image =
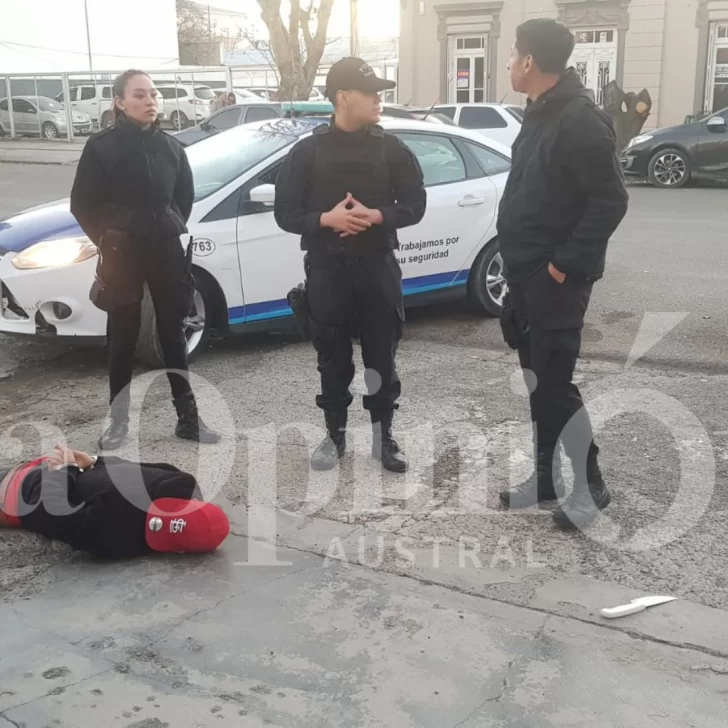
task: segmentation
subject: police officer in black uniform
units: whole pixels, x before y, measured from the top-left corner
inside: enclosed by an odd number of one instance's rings
[[[79,163],[71,196],[71,211],[88,237],[98,248],[100,255],[92,301],[109,315],[109,374],[111,422],[98,444],[106,451],[118,450],[127,438],[129,426],[129,385],[132,380],[134,355],[140,330],[144,283],[148,287],[155,309],[157,329],[178,416],[177,437],[204,443],[216,443],[220,436],[209,429],[199,417],[195,398],[188,377],[187,342],[183,323],[192,306],[192,298],[180,236],[185,234],[194,199],[193,176],[183,146],[158,128],[157,92],[150,77],[143,71],[132,69],[120,75],[113,84],[113,126],[91,137],[85,147]]]
[[[393,412],[402,389],[395,367],[395,354],[402,335],[404,316],[400,267],[393,251],[398,247],[397,229],[420,223],[426,210],[426,196],[422,171],[414,155],[403,143],[378,126],[381,112],[380,92],[396,87],[394,81],[378,78],[368,64],[359,58],[344,58],[332,67],[327,78],[327,95],[336,108],[330,124],[318,127],[312,136],[299,142],[291,151],[279,175],[276,187],[275,217],[281,229],[302,236],[301,248],[306,251],[307,297],[312,337],[317,353],[322,388],[316,404],[324,411],[328,435],[313,455],[312,468],[319,470],[332,469],[345,451],[347,410],[353,399],[349,389],[354,376],[352,334],[357,333],[361,343],[367,389],[363,406],[370,412],[374,431],[373,455],[391,472],[405,472],[408,462],[392,436]]]

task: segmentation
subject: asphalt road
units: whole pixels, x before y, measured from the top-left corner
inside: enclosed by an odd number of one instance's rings
[[[528,417],[515,359],[502,343],[497,321],[477,317],[458,304],[412,311],[399,360],[405,390],[396,428],[415,464],[407,479],[381,478],[358,440],[337,481],[325,481],[332,489],[315,513],[331,520],[374,524],[423,548],[439,539],[455,544],[462,536],[479,542],[484,569],[492,564],[522,575],[485,578],[482,593],[514,603],[529,604],[536,588],[555,576],[585,576],[726,608],[728,604],[728,542],[728,458],[726,414],[726,275],[728,256],[723,242],[728,224],[728,193],[722,189],[692,188],[672,193],[632,186],[630,213],[611,244],[606,278],[597,285],[585,333],[584,355],[578,375],[600,430],[605,471],[616,498],[607,518],[589,535],[556,533],[545,514],[503,514],[492,509],[496,489],[518,479],[527,467]],[[317,378],[311,347],[281,335],[260,335],[218,344],[195,363],[194,371],[216,387],[229,407],[206,404],[205,417],[218,427],[230,427],[224,454],[232,457],[228,466],[204,464],[199,477],[227,475],[223,485],[210,483],[225,504],[245,503],[258,476],[277,486],[279,504],[296,511],[322,482],[309,476],[305,438],[291,423],[320,428],[321,422],[313,403]],[[18,421],[15,448],[33,455],[37,450],[42,427],[55,424],[79,447],[93,449],[105,412],[104,352],[53,348],[5,340],[0,345],[0,367],[15,373],[0,385],[0,433]],[[0,200],[5,212],[67,195],[73,169],[0,165]],[[163,381],[148,396],[140,448],[148,463],[167,459],[197,471],[197,451],[173,439],[173,411]],[[10,565],[0,576],[10,593],[22,594],[49,563],[69,558],[66,550],[36,539],[21,542],[13,535],[0,537],[0,563]],[[250,430],[277,426],[278,453],[271,459],[269,441]],[[459,439],[457,428],[479,427],[486,440]],[[357,403],[351,425],[364,436],[369,429]],[[395,570],[395,559],[388,553],[381,568]],[[529,567],[534,559],[546,565],[537,573]],[[473,498],[485,511],[473,513]],[[258,473],[262,463],[277,470]],[[370,504],[377,513],[361,513]],[[503,545],[512,551],[503,561]],[[383,487],[385,508],[377,493]]]
[[[75,166],[55,165],[11,164],[0,164],[0,218],[29,207],[69,196],[75,173]]]
[[[728,190],[720,188],[692,188],[671,192],[662,191],[645,186],[632,186],[630,190],[631,201],[628,215],[611,243],[606,276],[596,287],[584,336],[583,357],[626,363],[635,344],[638,331],[644,327],[638,348],[638,362],[689,370],[728,371],[728,288],[725,284],[725,273],[728,269],[728,248],[725,243],[728,226]],[[3,164],[0,168],[0,217],[27,207],[68,196],[75,171],[74,166]],[[460,306],[448,306],[439,310],[428,308],[410,317],[426,328],[426,336],[443,343],[500,347],[499,333],[495,327],[472,316]]]

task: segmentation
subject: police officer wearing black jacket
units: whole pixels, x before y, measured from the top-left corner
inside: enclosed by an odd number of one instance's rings
[[[192,306],[192,292],[185,275],[185,255],[179,237],[187,232],[186,224],[191,212],[194,199],[193,177],[184,149],[176,140],[158,129],[157,93],[149,76],[142,71],[130,70],[118,77],[113,86],[115,124],[89,139],[81,156],[71,196],[71,210],[84,231],[100,251],[94,302],[109,314],[109,369],[111,424],[100,440],[100,446],[107,451],[119,449],[128,433],[129,388],[135,351],[140,330],[143,287],[146,282],[154,304],[158,333],[178,416],[176,435],[182,438],[207,443],[217,442],[220,438],[199,419],[196,403],[188,378],[187,344],[183,323]]]
[[[520,25],[509,65],[513,89],[529,96],[522,129],[512,148],[512,169],[500,206],[498,227],[501,251],[506,266],[510,303],[504,307],[503,326],[507,341],[517,350],[531,396],[531,414],[534,426],[535,474],[524,484],[500,495],[505,507],[518,508],[559,499],[564,491],[557,448],[560,440],[575,470],[574,492],[553,513],[557,525],[582,527],[590,524],[611,500],[600,470],[590,421],[578,389],[572,379],[581,344],[581,331],[594,283],[603,276],[608,240],[626,214],[628,202],[611,119],[596,106],[574,69],[565,69],[574,47],[574,37],[565,26],[551,19],[535,19]]]
[[[322,470],[333,468],[346,449],[347,410],[353,399],[349,389],[354,376],[352,333],[359,332],[368,394],[364,396],[364,406],[370,413],[374,431],[374,455],[388,471],[405,472],[408,463],[392,435],[393,413],[402,388],[395,367],[395,354],[402,335],[404,316],[400,267],[392,249],[398,248],[397,229],[420,223],[427,205],[422,171],[414,155],[396,137],[385,133],[378,124],[381,112],[380,92],[395,87],[395,82],[379,78],[362,59],[346,58],[333,65],[327,77],[327,96],[336,106],[331,124],[318,127],[312,136],[298,143],[290,153],[277,179],[275,213],[280,228],[302,236],[301,246],[306,254],[307,294],[312,336],[317,353],[322,388],[316,404],[324,411],[328,435],[313,455],[312,468]]]

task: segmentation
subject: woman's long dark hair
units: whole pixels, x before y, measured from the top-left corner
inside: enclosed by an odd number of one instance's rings
[[[124,98],[125,93],[128,82],[134,77],[140,75],[145,76],[151,80],[149,74],[142,70],[136,69],[129,69],[117,77],[114,81],[112,88],[112,96],[113,100],[112,113],[114,123],[124,114],[118,107],[116,102],[117,98],[122,99]]]

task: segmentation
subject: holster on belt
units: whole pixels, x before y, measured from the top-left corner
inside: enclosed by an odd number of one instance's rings
[[[500,316],[500,323],[505,343],[511,348],[515,350],[519,348],[519,339],[518,327],[511,301],[510,294],[506,293],[504,299],[503,305]]]
[[[298,285],[289,292],[287,296],[287,300],[289,305],[293,311],[296,321],[297,327],[301,336],[304,341],[311,341],[312,337],[311,332],[311,324],[310,311],[308,303],[306,284],[304,283]]]
[[[195,292],[196,288],[195,284],[192,261],[194,249],[193,244],[193,237],[191,235],[186,249],[185,256],[185,262],[183,276],[184,303],[187,316],[192,317],[197,315],[195,303]]]
[[[128,293],[128,270],[131,241],[129,235],[121,230],[109,229],[104,232],[97,251],[99,255],[94,279],[89,294],[89,300],[98,308],[107,313],[117,306],[136,302]]]

